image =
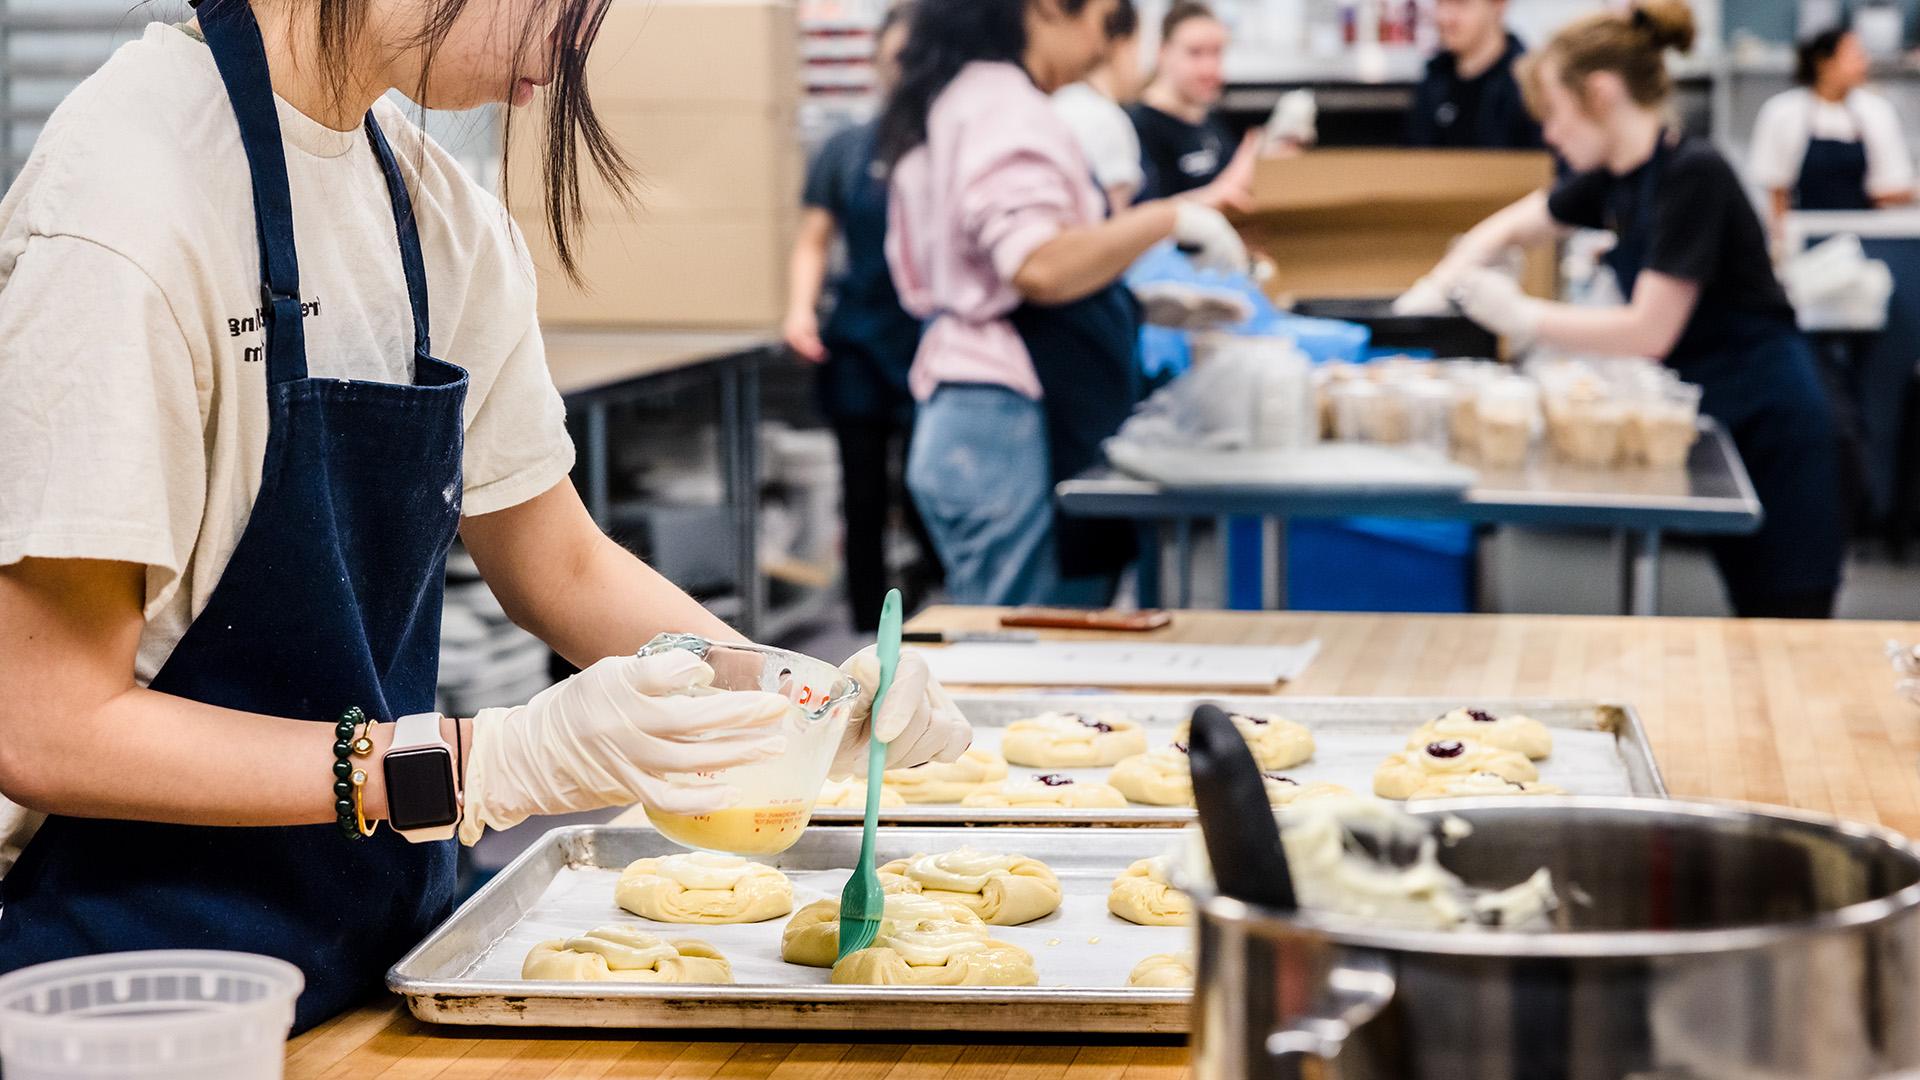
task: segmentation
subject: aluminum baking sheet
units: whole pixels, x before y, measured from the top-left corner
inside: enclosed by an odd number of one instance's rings
[[[1127,988],[1124,981],[1134,965],[1147,956],[1192,948],[1189,928],[1135,926],[1109,914],[1106,904],[1112,881],[1130,862],[1172,850],[1181,833],[1135,829],[885,829],[878,836],[878,860],[972,846],[1037,858],[1053,869],[1064,887],[1060,911],[1022,927],[994,927],[994,937],[1026,948],[1035,958],[1041,985],[1022,988],[921,988],[832,986],[827,970],[785,964],[778,957],[786,917],[752,925],[707,927],[651,923],[620,909],[612,899],[619,870],[633,860],[682,850],[651,829],[589,826],[554,830],[508,867],[389,972],[388,983],[421,1019],[436,1023],[645,1028],[1162,1033],[1186,1031],[1189,991]],[[615,923],[638,924],[664,937],[706,940],[730,959],[738,983],[728,986],[654,986],[630,984],[529,982],[519,979],[520,964],[534,944]],[[785,854],[759,859],[785,871],[795,885],[795,910],[816,899],[839,895],[860,847],[858,828],[815,827]]]
[[[1325,781],[1341,784],[1360,794],[1371,794],[1373,772],[1386,756],[1404,748],[1405,738],[1420,725],[1460,706],[1483,708],[1498,714],[1524,713],[1551,727],[1555,740],[1553,756],[1538,763],[1542,781],[1558,785],[1572,795],[1665,797],[1667,793],[1640,719],[1630,705],[1547,699],[1327,698],[1276,696],[1133,695],[1104,692],[1021,693],[956,696],[956,702],[975,727],[975,745],[998,752],[1006,725],[1050,711],[1113,712],[1146,724],[1150,749],[1170,745],[1175,730],[1202,700],[1250,714],[1277,714],[1308,726],[1315,736],[1316,752],[1310,761],[1283,771],[1303,783]],[[883,807],[881,820],[898,824],[1178,825],[1195,820],[1193,809],[1139,806],[1116,809],[975,809],[954,803]],[[1011,765],[1009,781],[1052,771],[1086,782],[1104,782],[1112,769],[1043,769]],[[859,822],[861,809],[819,807],[813,820],[830,824]]]

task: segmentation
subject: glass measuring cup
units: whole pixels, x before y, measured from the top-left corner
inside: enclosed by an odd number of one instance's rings
[[[739,804],[709,815],[680,815],[648,810],[646,815],[657,830],[675,842],[693,849],[740,855],[769,855],[788,850],[803,833],[850,719],[859,686],[835,666],[799,653],[750,644],[720,643],[699,636],[670,634],[656,637],[638,653],[642,658],[670,651],[692,652],[715,671],[711,686],[691,692],[764,691],[786,698],[791,704],[779,727],[787,742],[787,752],[774,759],[698,776],[717,779],[739,790]]]

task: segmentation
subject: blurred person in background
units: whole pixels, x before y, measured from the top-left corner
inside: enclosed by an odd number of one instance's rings
[[[1120,0],[1108,27],[1110,43],[1103,61],[1086,79],[1063,87],[1052,95],[1055,108],[1079,141],[1112,211],[1130,206],[1143,190],[1145,180],[1140,139],[1123,105],[1134,100],[1140,89],[1138,14],[1132,0]]]
[[[1139,101],[1128,108],[1142,147],[1146,198],[1162,198],[1210,188],[1209,202],[1239,209],[1247,196],[1260,147],[1260,133],[1251,132],[1239,142],[1214,111],[1225,91],[1224,58],[1228,43],[1228,30],[1205,3],[1194,0],[1175,0],[1163,20],[1155,70]]]
[[[1772,268],[1762,224],[1732,167],[1706,139],[1680,137],[1666,127],[1672,89],[1665,53],[1690,49],[1696,29],[1691,12],[1681,0],[1640,0],[1629,10],[1593,14],[1570,25],[1520,67],[1520,77],[1548,142],[1570,170],[1552,189],[1528,196],[1475,227],[1403,301],[1424,297],[1435,308],[1450,295],[1466,314],[1522,351],[1537,342],[1575,354],[1657,357],[1704,390],[1702,408],[1732,434],[1765,510],[1765,522],[1755,535],[1716,542],[1714,552],[1733,607],[1741,617],[1830,617],[1845,553],[1839,439],[1809,344],[1797,329],[1794,311]],[[1549,242],[1575,228],[1606,229],[1618,238],[1607,259],[1628,302],[1614,307],[1578,307],[1525,296],[1511,278],[1486,268],[1513,247]]]
[[[902,78],[880,120],[879,155],[892,168],[888,259],[905,308],[929,321],[911,372],[911,386],[921,406],[908,465],[908,483],[945,565],[949,594],[959,603],[1105,605],[1132,552],[1132,532],[1125,526],[1054,518],[1053,484],[1090,467],[1138,400],[1138,308],[1121,275],[1147,249],[1172,237],[1202,265],[1243,271],[1246,249],[1224,216],[1198,199],[1155,200],[1109,215],[1084,153],[1048,95],[1087,76],[1108,54],[1115,0],[948,0],[919,7],[901,60]]]
[[[889,518],[895,499],[895,455],[904,460],[915,408],[906,380],[921,333],[920,321],[902,309],[886,263],[887,192],[884,172],[874,158],[877,121],[853,125],[828,139],[809,167],[803,199],[805,206],[791,259],[789,308],[784,330],[785,343],[802,359],[817,366],[817,401],[839,444],[842,484],[844,577],[855,630],[866,634],[877,629],[889,578],[886,552]],[[874,71],[883,100],[898,79],[898,58],[907,36],[911,4],[891,8],[877,30]],[[833,305],[823,328],[818,316],[836,238],[844,240],[845,261],[831,281]],[[930,563],[934,552],[909,498],[899,498],[902,517]],[[938,573],[915,570],[909,598],[925,578]]]
[[[1409,116],[1409,144],[1421,148],[1534,149],[1542,146],[1540,127],[1528,110],[1513,68],[1525,52],[1524,43],[1506,28],[1507,0],[1435,0],[1433,11],[1442,49],[1428,64]]]
[[[1914,202],[1914,168],[1897,110],[1889,100],[1865,88],[1870,74],[1870,58],[1854,33],[1836,28],[1814,36],[1798,46],[1796,80],[1800,85],[1768,100],[1759,113],[1753,135],[1750,165],[1752,182],[1769,192],[1772,223],[1777,238],[1788,210],[1865,210]]]

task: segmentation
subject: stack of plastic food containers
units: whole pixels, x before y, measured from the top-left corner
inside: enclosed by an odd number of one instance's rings
[[[1701,388],[1681,382],[1671,371],[1646,361],[1612,361],[1608,362],[1563,362],[1539,366],[1537,373],[1544,399],[1549,441],[1558,456],[1572,464],[1598,468],[1633,467],[1676,468],[1684,465],[1697,438]]]

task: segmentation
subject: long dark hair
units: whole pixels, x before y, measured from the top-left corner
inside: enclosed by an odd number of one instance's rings
[[[539,49],[553,78],[545,90],[543,182],[546,225],[559,264],[570,280],[580,284],[574,241],[585,218],[579,183],[582,154],[622,201],[633,201],[634,173],[592,108],[585,77],[586,58],[612,0],[541,0],[540,12],[561,8],[556,30],[544,41],[534,31],[544,20],[532,17],[514,45],[512,86],[517,84],[522,72],[538,70]],[[368,0],[291,0],[312,10],[316,21],[320,69],[327,72],[331,91],[342,101],[350,91],[347,62],[364,28]],[[416,102],[426,100],[433,62],[469,0],[430,0],[424,25],[404,46],[422,52],[422,79],[411,95]],[[515,124],[504,124],[503,154],[511,152]],[[507,198],[511,169],[502,168],[502,197]],[[210,4],[247,0],[205,0]]]
[[[1817,34],[1799,44],[1796,49],[1795,81],[1802,86],[1813,87],[1818,80],[1821,67],[1837,53],[1840,45],[1850,32],[1844,28],[1832,28]]]
[[[888,168],[926,141],[928,115],[936,99],[968,63],[987,61],[1023,65],[1028,43],[1024,15],[1030,0],[932,0],[918,4],[901,58],[901,78],[880,116],[877,140],[877,157]],[[1062,11],[1071,15],[1083,10],[1089,0],[1057,0]]]

